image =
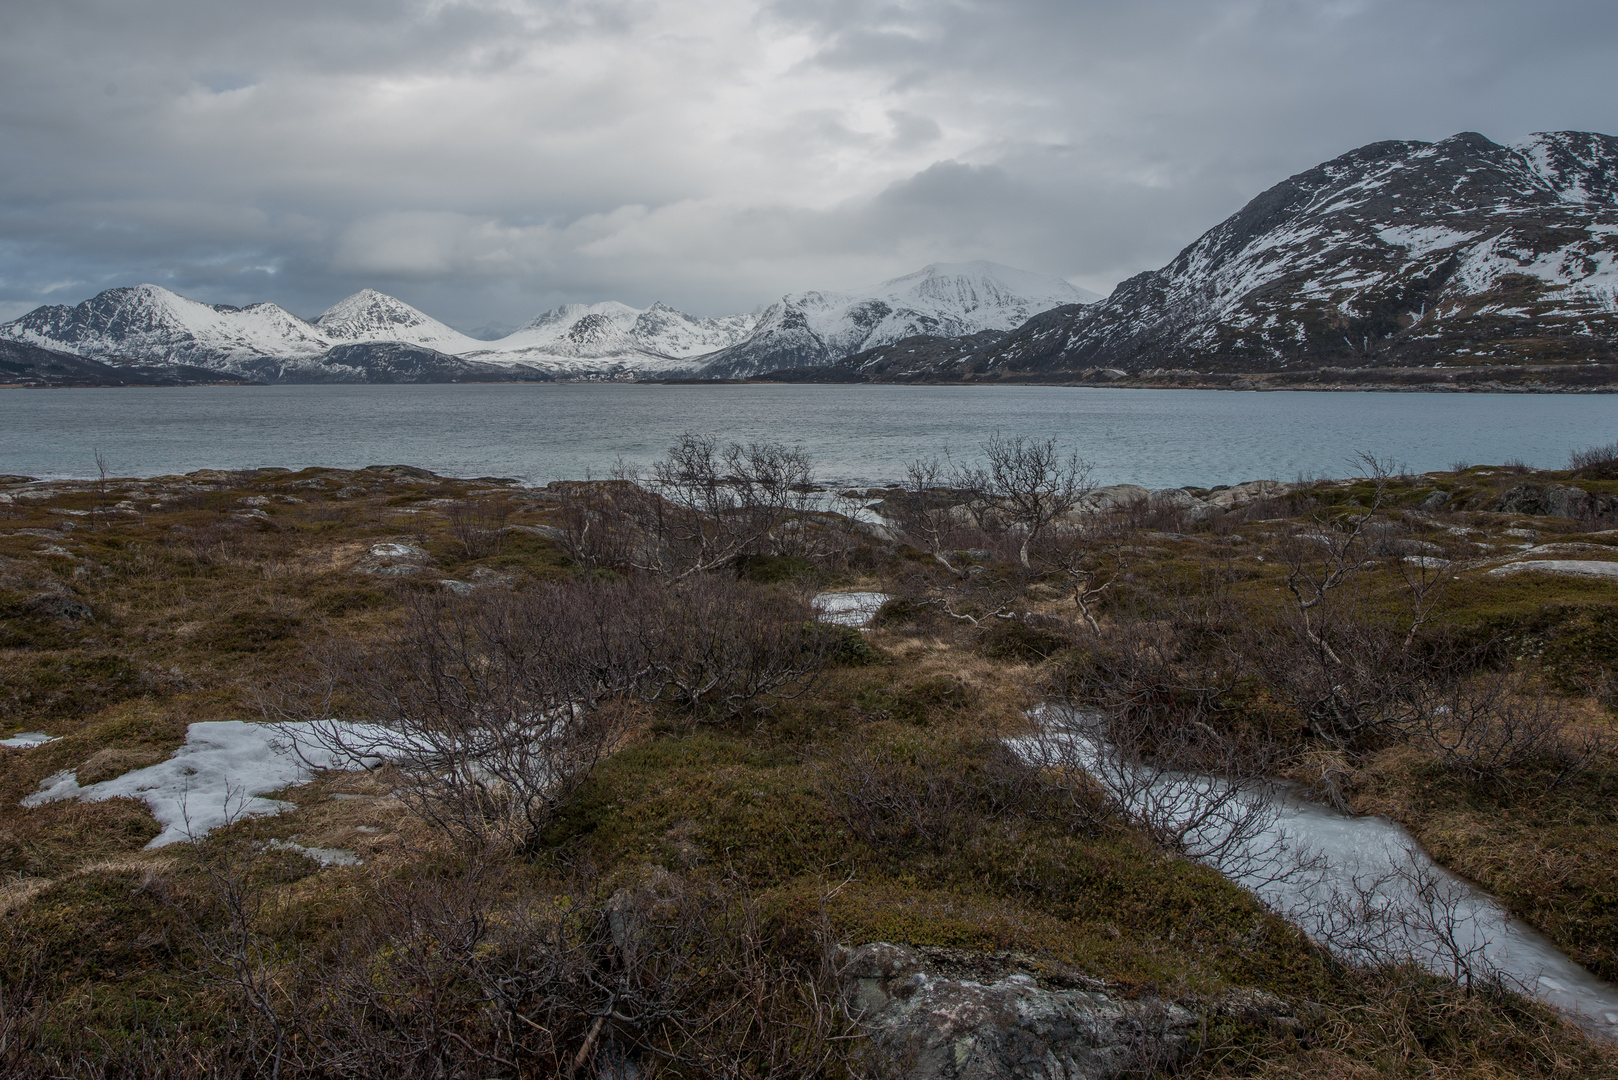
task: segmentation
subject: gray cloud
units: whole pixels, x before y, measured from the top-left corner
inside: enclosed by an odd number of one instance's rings
[[[1469,128],[1506,141],[1539,129],[1618,129],[1608,82],[1618,48],[1618,9],[1591,0],[1137,0],[1127,5],[1089,0],[714,0],[700,5],[659,0],[295,0],[271,6],[228,0],[57,0],[8,9],[0,68],[0,317],[147,279],[214,303],[272,299],[310,316],[359,287],[380,287],[458,325],[517,320],[564,299],[666,300],[703,313],[751,308],[788,289],[862,284],[935,260],[983,257],[1061,275],[1096,291],[1158,264],[1270,183],[1363,143],[1386,138],[1438,138]]]

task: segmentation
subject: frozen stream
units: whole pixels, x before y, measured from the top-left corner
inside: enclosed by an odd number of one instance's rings
[[[1604,982],[1561,953],[1546,936],[1511,916],[1495,898],[1433,863],[1401,827],[1386,818],[1349,816],[1256,777],[1243,781],[1127,764],[1083,714],[1049,706],[1031,717],[1042,726],[1041,734],[1007,741],[1027,761],[1049,767],[1084,769],[1134,818],[1149,822],[1158,836],[1171,835],[1190,856],[1220,870],[1313,937],[1349,960],[1413,959],[1442,974],[1463,979],[1500,975],[1511,985],[1567,1013],[1598,1038],[1618,1043],[1618,986]]]

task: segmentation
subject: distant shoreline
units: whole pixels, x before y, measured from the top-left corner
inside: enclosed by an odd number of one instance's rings
[[[1618,383],[1605,383],[1592,386],[1487,384],[1483,385],[1427,384],[1419,385],[1380,384],[1166,383],[1153,380],[1121,379],[1103,382],[1070,380],[1052,381],[1033,379],[853,382],[849,381],[772,379],[760,377],[747,379],[659,379],[484,380],[457,382],[383,383],[263,383],[227,381],[159,385],[119,382],[58,385],[35,383],[0,383],[0,391],[53,391],[99,389],[166,390],[212,387],[259,389],[281,386],[380,387],[415,386],[537,386],[604,385],[694,387],[749,386],[839,386],[959,388],[965,390],[1001,387],[1053,387],[1102,390],[1115,389],[1174,391],[1365,393],[1547,395],[1597,395],[1618,394]]]

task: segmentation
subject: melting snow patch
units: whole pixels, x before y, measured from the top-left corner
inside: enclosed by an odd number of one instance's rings
[[[304,855],[324,866],[347,866],[358,865],[361,861],[353,851],[345,849],[310,847],[289,841],[273,840],[266,845],[272,849],[291,851]]]
[[[824,593],[813,597],[812,604],[820,621],[850,627],[863,628],[868,626],[878,611],[889,598],[887,594],[872,592],[852,592],[848,593]]]
[[[57,738],[41,732],[23,732],[0,741],[0,747],[15,748],[29,748],[53,741]]]
[[[92,802],[121,797],[142,799],[164,830],[146,846],[154,848],[199,836],[243,816],[276,814],[291,805],[262,796],[311,780],[316,768],[360,768],[378,763],[380,758],[353,759],[324,748],[313,723],[270,725],[232,721],[195,722],[189,726],[185,744],[164,762],[88,786],[80,786],[72,770],[64,770],[42,781],[40,789],[22,801],[24,808],[73,797]],[[341,725],[351,737],[365,738],[371,729],[361,725]]]

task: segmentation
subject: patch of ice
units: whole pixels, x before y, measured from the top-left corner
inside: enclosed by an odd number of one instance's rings
[[[1212,866],[1348,960],[1409,957],[1442,974],[1457,974],[1459,963],[1495,971],[1566,1013],[1599,1038],[1618,1043],[1618,991],[1563,955],[1546,937],[1514,917],[1494,898],[1433,863],[1400,826],[1385,817],[1351,817],[1279,786],[1236,787],[1221,777],[1157,769],[1133,763],[1107,742],[1096,715],[1050,705],[1028,714],[1042,730],[1036,735],[1005,740],[1011,749],[1035,767],[1084,770],[1132,817],[1150,819],[1180,838],[1193,858]],[[1350,931],[1351,919],[1364,920],[1361,937]]]
[[[54,741],[58,738],[41,732],[22,732],[0,741],[0,747],[15,748],[29,748]]]
[[[380,762],[381,756],[357,758],[332,751],[316,732],[326,726],[309,723],[274,725],[229,721],[196,722],[189,726],[185,743],[166,761],[85,787],[80,785],[71,769],[44,779],[38,791],[21,801],[26,808],[72,797],[91,802],[123,797],[136,798],[146,803],[164,830],[146,846],[154,848],[200,836],[239,817],[275,814],[289,808],[289,804],[263,796],[311,780],[315,769],[368,767]],[[337,724],[353,738],[381,742],[383,730],[364,725]]]
[[[833,624],[858,628],[867,627],[878,611],[889,598],[887,594],[872,592],[851,592],[847,593],[822,593],[813,598],[812,605],[820,621]]]

